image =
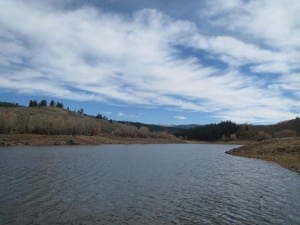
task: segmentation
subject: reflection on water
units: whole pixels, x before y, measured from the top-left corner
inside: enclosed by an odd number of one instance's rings
[[[228,145],[178,145],[123,145],[83,146],[39,147],[9,147],[0,149],[0,225],[13,224],[125,224],[226,224],[300,224],[300,176],[276,165],[258,160],[234,157],[223,153],[233,147]]]

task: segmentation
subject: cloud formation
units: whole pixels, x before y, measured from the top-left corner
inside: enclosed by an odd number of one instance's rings
[[[209,113],[219,119],[229,119],[239,122],[272,122],[297,116],[299,112],[300,88],[299,76],[300,42],[296,40],[299,35],[299,14],[294,10],[300,8],[297,0],[285,7],[278,1],[245,1],[239,0],[223,1],[215,0],[213,9],[211,3],[207,4],[206,8],[198,11],[207,20],[211,30],[216,30],[210,34],[199,29],[198,21],[179,20],[155,9],[139,9],[132,14],[112,13],[98,8],[86,6],[73,9],[64,9],[61,4],[38,1],[9,0],[0,2],[0,88],[24,93],[34,93],[81,101],[87,100],[119,104],[159,107]],[[213,62],[222,62],[227,66],[221,69]],[[273,19],[282,20],[279,24],[265,22]],[[190,50],[201,55],[188,54]],[[208,58],[212,63],[207,63]]]
[[[179,116],[174,116],[175,119],[180,120],[184,120],[188,119],[184,116],[183,116],[177,115]]]

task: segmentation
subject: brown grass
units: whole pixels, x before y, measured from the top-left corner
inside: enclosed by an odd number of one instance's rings
[[[235,149],[231,150],[227,152],[228,154],[247,157],[254,158],[275,162],[279,164],[284,167],[294,171],[300,172],[300,138],[278,138],[254,143]]]

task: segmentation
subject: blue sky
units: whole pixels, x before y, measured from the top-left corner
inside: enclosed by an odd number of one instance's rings
[[[230,120],[240,123],[272,123],[296,117],[300,115],[300,1],[296,0],[285,1],[281,0],[209,0],[203,1],[191,0],[184,3],[180,0],[153,1],[135,0],[120,1],[112,0],[65,0],[11,0],[0,2],[0,87],[1,101],[15,101],[26,105],[29,99],[52,99],[61,101],[72,109],[84,108],[86,113],[95,114],[100,113],[117,120],[125,120],[164,124],[173,124],[206,123]]]

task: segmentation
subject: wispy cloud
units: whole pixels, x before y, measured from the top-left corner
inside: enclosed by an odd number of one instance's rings
[[[213,1],[214,8],[204,15],[212,29],[224,27],[210,35],[198,29],[197,22],[179,20],[153,9],[141,9],[130,15],[112,13],[91,7],[84,7],[73,9],[62,9],[59,4],[52,5],[38,1],[9,0],[0,2],[0,88],[29,93],[38,93],[76,100],[86,100],[127,104],[144,106],[173,107],[177,109],[200,112],[208,112],[220,119],[229,119],[239,122],[276,121],[296,116],[300,111],[295,109],[299,104],[299,53],[299,15],[295,10],[300,8],[298,1],[293,1],[284,8],[279,0],[274,3],[276,17],[268,18],[271,1]],[[180,47],[201,51],[213,60],[219,60],[227,65],[225,69],[220,69],[212,63],[208,64],[192,54],[184,56],[178,54]],[[270,78],[264,73],[277,73],[281,76]],[[268,23],[272,18],[279,23]],[[298,93],[294,95],[286,95],[285,92]],[[227,16],[221,19],[225,11]],[[212,23],[211,16],[216,18]],[[209,3],[206,9],[211,9]],[[249,39],[253,35],[254,39]]]
[[[299,26],[300,22],[300,17],[299,13],[300,7],[300,2],[297,0],[289,0],[288,2],[280,0],[275,0],[271,1],[267,0],[251,0],[253,1],[237,0],[226,1],[218,0],[213,0],[210,8],[212,16],[216,16],[218,18],[213,23],[223,26],[227,29],[237,34],[244,35],[250,35],[255,39],[250,41],[263,41],[266,46],[281,48],[291,48],[299,47],[300,44],[298,39],[300,30]],[[235,4],[230,4],[230,2],[235,2]],[[222,19],[220,16],[217,15],[222,15]]]
[[[174,116],[175,119],[181,120],[185,120],[188,119],[184,116],[181,116],[177,115],[179,116]]]

